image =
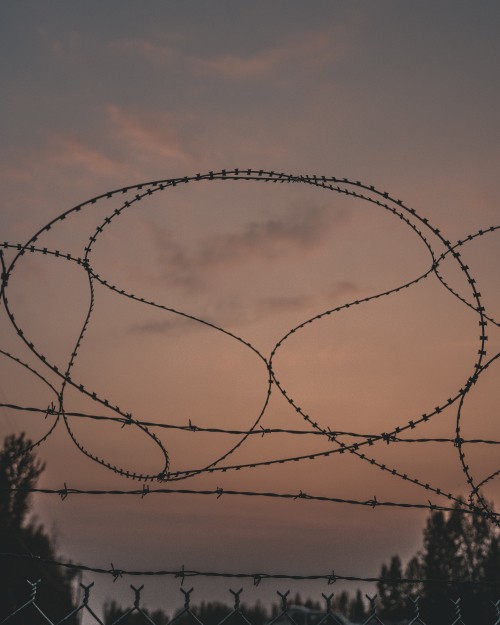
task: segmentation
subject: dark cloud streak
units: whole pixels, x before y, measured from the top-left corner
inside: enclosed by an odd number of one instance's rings
[[[279,219],[275,218],[260,222],[250,222],[242,232],[237,232],[213,235],[202,239],[196,251],[191,252],[168,230],[151,227],[153,241],[161,267],[160,271],[162,279],[167,283],[191,290],[205,288],[209,272],[232,268],[237,265],[260,259],[279,261],[292,255],[305,254],[315,249],[335,227],[341,226],[348,218],[345,210],[322,206],[312,206],[307,209],[293,209],[287,217]]]

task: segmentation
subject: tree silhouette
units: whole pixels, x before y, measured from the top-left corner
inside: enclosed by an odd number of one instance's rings
[[[386,619],[396,621],[401,619],[408,615],[407,604],[406,598],[403,594],[404,590],[401,583],[396,583],[403,578],[402,563],[399,555],[394,555],[391,559],[389,567],[384,563],[381,568],[380,577],[384,579],[395,580],[395,584],[380,582],[377,584],[378,590],[378,597],[381,607],[381,613],[383,613]]]
[[[498,599],[499,585],[494,588],[473,584],[486,581],[500,582],[499,536],[497,530],[484,517],[477,515],[466,515],[459,512],[458,502],[447,516],[442,512],[434,512],[428,520],[424,533],[424,550],[422,556],[422,570],[425,577],[438,580],[449,578],[458,578],[472,583],[457,583],[448,586],[444,583],[429,584],[423,591],[422,609],[429,612],[429,624],[438,623],[449,616],[451,603],[447,601],[443,606],[443,597],[456,598],[460,595],[463,618],[479,625],[491,621],[491,607],[488,600]]]
[[[354,622],[363,622],[366,616],[365,605],[362,595],[361,591],[358,589],[355,594],[355,597],[351,601],[349,607],[349,612],[348,617]]]
[[[119,606],[116,601],[113,600],[104,604],[104,624],[109,625],[122,619],[128,625],[145,625],[144,614],[148,617],[157,625],[166,625],[170,620],[167,614],[162,610],[151,611],[146,608],[141,608],[142,614],[137,610],[133,611],[129,614],[130,610]],[[233,612],[233,608],[226,604],[218,601],[203,602],[199,605],[192,606],[191,611],[203,625],[217,625],[224,620],[229,625],[244,625],[245,621],[240,615],[234,614],[230,619],[226,618]],[[240,610],[252,625],[263,625],[271,620],[271,616],[258,601],[254,606],[241,605]],[[186,614],[177,619],[177,625],[196,625],[196,620],[190,615]]]
[[[444,622],[451,622],[454,609],[450,599],[461,598],[461,610],[464,622],[470,622],[479,625],[491,623],[492,613],[491,602],[500,599],[500,540],[498,529],[482,516],[463,514],[458,501],[451,512],[433,511],[428,518],[423,533],[423,548],[407,564],[404,577],[434,580],[427,584],[397,585],[381,582],[377,584],[381,607],[380,615],[389,622],[398,620],[411,613],[411,598],[420,597],[420,606],[424,621],[430,625],[440,625]],[[403,578],[401,561],[398,556],[393,556],[390,565],[382,564],[380,577],[391,580]],[[492,586],[482,585],[484,581],[493,582]],[[449,579],[462,580],[450,585]]]
[[[48,534],[43,525],[29,518],[30,502],[29,490],[36,486],[38,479],[45,467],[31,448],[32,443],[23,433],[18,436],[12,435],[5,438],[3,447],[0,451],[0,553],[12,553],[31,554],[42,558],[53,559],[57,558],[53,537]],[[4,557],[0,561],[0,620],[11,613],[26,602],[30,594],[28,581],[42,581],[37,592],[36,603],[50,618],[58,620],[69,614],[74,607],[72,579],[74,574],[40,566],[36,561]],[[19,614],[15,621],[16,625],[46,623],[33,609],[29,608]],[[78,621],[77,616],[67,621],[68,625],[75,625]]]

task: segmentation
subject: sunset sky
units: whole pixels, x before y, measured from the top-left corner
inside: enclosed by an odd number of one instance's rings
[[[75,2],[4,2],[0,10],[1,118],[1,242],[25,243],[43,226],[66,210],[102,193],[137,183],[237,168],[344,178],[374,186],[416,210],[451,243],[499,223],[500,4],[496,2],[435,1],[193,2],[118,0]],[[166,188],[126,210],[97,238],[91,255],[93,271],[118,288],[217,325],[248,342],[266,359],[289,329],[322,312],[402,285],[426,272],[433,263],[427,247],[410,227],[388,211],[368,202],[309,185],[206,181]],[[426,511],[358,507],[314,501],[168,494],[143,497],[36,496],[33,510],[57,534],[61,554],[79,563],[127,569],[172,569],[309,574],[377,575],[382,561],[398,552],[405,561],[419,548]],[[410,289],[329,315],[290,335],[273,357],[273,371],[288,395],[322,428],[379,434],[416,419],[455,396],[473,372],[479,346],[478,314],[456,299],[432,273]],[[241,342],[197,322],[122,297],[96,283],[94,312],[72,372],[73,379],[138,419],[169,424],[244,430],[252,426],[266,401],[268,373],[263,359]],[[351,499],[447,504],[445,500],[347,454],[195,477],[174,484],[182,488],[304,493]],[[45,254],[27,254],[19,260],[8,286],[9,304],[19,326],[46,358],[64,371],[87,313],[90,289],[83,267]],[[139,428],[73,417],[70,423],[76,437],[90,452],[130,471],[151,474],[162,471],[162,453]],[[381,462],[457,496],[469,494],[457,453],[452,444],[377,444],[365,451]],[[40,484],[48,488],[133,489],[143,485],[115,474],[81,454],[61,422],[38,453],[48,464]],[[109,214],[136,195],[134,191],[86,207],[41,236],[37,245],[81,257],[90,237]],[[201,468],[221,456],[239,439],[233,435],[155,429],[176,471]],[[498,363],[483,373],[463,404],[462,437],[498,439]],[[498,230],[460,247],[490,317],[500,320]],[[335,446],[323,436],[252,435],[225,463],[242,464],[325,451]],[[48,388],[7,357],[0,359],[0,402],[43,408],[55,400]],[[312,429],[274,386],[261,426],[265,428]],[[20,341],[2,307],[0,314],[0,348],[27,362],[60,388],[60,381]],[[51,426],[42,416],[0,407],[0,436],[25,430],[34,441]],[[496,446],[467,445],[464,449],[477,482],[499,468]],[[456,404],[409,433],[415,437],[455,437]],[[84,574],[85,582],[96,581],[96,603],[110,596],[129,597],[128,584],[139,581]],[[167,607],[171,597],[179,605],[178,580],[147,580],[149,605]],[[267,600],[284,587],[319,596],[326,584],[264,584],[254,590],[249,582],[247,600]],[[471,303],[471,288],[449,254],[439,268],[446,281]],[[65,410],[113,414],[70,388],[65,398]],[[195,581],[200,596],[224,598],[230,583]],[[499,351],[499,330],[488,324],[487,358]],[[446,249],[437,236],[418,222],[438,256]],[[499,479],[485,488],[486,498],[500,502]]]

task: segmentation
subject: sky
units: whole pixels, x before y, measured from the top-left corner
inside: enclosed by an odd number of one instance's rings
[[[24,244],[42,227],[63,212],[95,196],[130,185],[237,168],[342,178],[371,185],[414,209],[452,242],[500,223],[498,197],[500,84],[496,78],[500,57],[500,5],[496,2],[435,1],[193,2],[119,0],[75,2],[25,0],[1,3],[1,241]],[[94,310],[71,377],[142,421],[241,430],[251,428],[266,401],[269,378],[265,360],[289,329],[322,312],[397,287],[425,273],[433,265],[427,246],[405,222],[375,204],[311,185],[204,181],[166,188],[124,210],[97,239],[92,250],[92,270],[119,288],[221,326],[256,349],[199,323],[122,297],[96,283]],[[74,561],[105,568],[159,568],[311,574],[378,575],[381,563],[397,552],[406,561],[420,546],[426,511],[358,507],[316,501],[172,494],[144,497],[36,496],[34,511],[57,535],[61,553]],[[286,338],[273,357],[273,370],[287,396],[324,429],[381,434],[433,410],[464,385],[473,370],[478,350],[478,313],[460,302],[432,274],[409,289],[323,317]],[[89,298],[88,276],[81,266],[39,253],[22,256],[9,283],[9,303],[23,331],[52,364],[65,368],[87,313]],[[427,503],[430,494],[346,453],[320,459],[190,477],[178,485],[183,488],[304,493],[351,499]],[[70,417],[73,435],[89,452],[134,472],[157,474],[162,470],[162,452],[140,428]],[[37,453],[48,463],[40,484],[46,488],[135,489],[138,483],[117,475],[80,453],[61,422]],[[466,480],[453,444],[378,444],[369,450],[378,461],[459,496],[467,495]],[[207,466],[234,446],[236,435],[155,429],[176,472]],[[94,230],[135,191],[87,206],[39,237],[39,246],[80,256]],[[500,255],[497,231],[478,237],[460,248],[490,317],[499,320],[498,270]],[[240,464],[325,451],[333,446],[324,436],[268,434],[249,437],[226,462]],[[498,390],[495,363],[480,378],[463,405],[463,438],[498,438]],[[8,357],[1,358],[0,402],[45,408],[54,398],[49,389]],[[274,384],[261,425],[266,428],[312,429]],[[0,407],[0,436],[25,430],[34,441],[47,431],[47,419],[18,410]],[[61,381],[22,344],[2,307],[0,314],[0,347],[41,371],[56,385]],[[455,437],[456,404],[410,433],[416,437]],[[478,481],[499,468],[494,446],[466,446],[467,458]],[[180,597],[178,580],[147,580],[147,600],[153,608]],[[130,579],[111,581],[85,573],[84,582],[96,581],[96,603],[110,596],[129,597]],[[445,280],[469,302],[472,291],[449,254],[439,268]],[[71,388],[66,395],[65,410],[110,414]],[[227,583],[199,581],[199,597],[227,596]],[[246,598],[268,600],[278,588],[268,581],[257,589],[248,584]],[[498,326],[488,324],[488,356],[499,352]],[[319,596],[327,585],[303,583],[291,588]],[[434,250],[444,252],[442,239],[419,223]],[[484,496],[499,502],[499,480],[488,483]]]

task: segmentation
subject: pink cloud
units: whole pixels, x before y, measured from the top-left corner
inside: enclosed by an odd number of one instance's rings
[[[81,53],[82,45],[84,41],[81,33],[74,30],[58,33],[57,38],[54,38],[48,29],[39,25],[35,28],[36,36],[42,45],[54,59],[66,61],[69,60],[76,61]]]
[[[16,185],[24,183],[26,197],[33,189],[32,201],[40,202],[41,188],[48,189],[47,181],[51,179],[51,185],[57,184],[61,188],[74,187],[75,184],[92,185],[95,190],[95,179],[123,177],[130,174],[127,166],[120,161],[114,159],[97,147],[93,147],[73,134],[58,133],[50,136],[40,144],[21,150],[9,150],[5,156],[8,163],[2,170],[0,178],[5,187],[10,188],[15,193]]]
[[[145,39],[135,39],[131,40],[119,40],[112,42],[108,45],[108,49],[115,55],[129,55],[141,57],[150,62],[161,65],[172,62],[177,62],[180,58],[180,53],[173,47],[169,45],[154,43]]]
[[[139,152],[145,158],[175,160],[187,165],[193,161],[185,139],[179,135],[175,129],[176,124],[171,114],[165,111],[151,112],[144,112],[132,114],[125,111],[120,107],[112,104],[107,107],[107,116],[111,124],[111,131],[115,138],[127,144],[129,151]]]
[[[75,132],[59,132],[47,136],[43,141],[21,150],[8,149],[0,155],[5,162],[0,177],[5,189],[3,202],[8,203],[9,192],[6,187],[14,192],[16,185],[23,183],[37,189],[33,195],[33,200],[40,201],[41,187],[48,190],[46,181],[50,179],[65,188],[81,185],[91,193],[103,184],[109,184],[113,187],[119,182],[151,177],[151,172],[163,167],[164,163],[182,166],[182,170],[193,168],[193,154],[197,149],[193,142],[192,122],[184,117],[181,121],[166,111],[145,111],[138,113],[132,113],[112,104],[104,108],[103,126],[105,130],[97,138],[80,136]]]
[[[225,77],[234,79],[243,78],[261,77],[278,72],[293,66],[294,70],[305,67],[310,71],[328,64],[336,60],[340,55],[340,48],[332,44],[332,37],[316,34],[308,37],[299,42],[295,41],[266,50],[255,55],[246,57],[229,54],[206,59],[198,58],[192,60],[194,69],[201,73],[216,73]]]
[[[282,62],[283,58],[283,51],[278,48],[267,53],[245,58],[232,55],[225,55],[209,59],[203,59],[199,58],[194,60],[194,65],[195,69],[202,73],[216,73],[231,78],[246,78],[260,76],[271,73]]]
[[[101,151],[87,145],[77,138],[69,135],[57,135],[51,140],[50,153],[50,161],[64,168],[71,167],[76,167],[95,176],[116,176],[123,173],[123,167],[121,164],[107,156]]]
[[[230,53],[212,57],[186,54],[170,43],[158,43],[143,39],[137,39],[125,41],[116,41],[109,44],[110,51],[117,55],[127,55],[142,58],[153,64],[165,65],[178,64],[198,75],[210,76],[215,74],[230,79],[243,79],[265,77],[292,67],[295,72],[303,68],[310,72],[336,61],[343,55],[345,47],[333,33],[315,33],[298,40],[288,41],[252,55],[243,56]]]

